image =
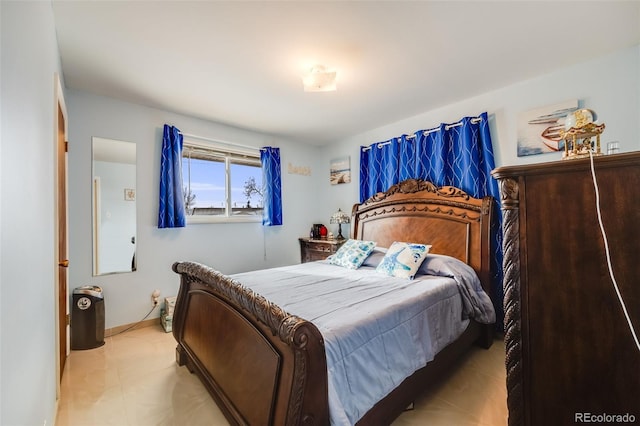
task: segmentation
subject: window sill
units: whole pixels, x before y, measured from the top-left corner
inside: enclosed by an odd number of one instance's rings
[[[201,224],[222,223],[262,223],[262,216],[253,215],[241,216],[233,216],[229,217],[223,216],[207,216],[204,215],[200,216],[187,216],[186,219],[187,225]]]

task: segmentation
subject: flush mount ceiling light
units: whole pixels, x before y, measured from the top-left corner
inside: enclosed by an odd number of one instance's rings
[[[302,77],[304,89],[307,92],[317,92],[336,91],[336,71],[329,71],[324,65],[314,65],[309,71],[309,72]]]

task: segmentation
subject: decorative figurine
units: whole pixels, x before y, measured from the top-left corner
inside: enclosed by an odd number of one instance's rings
[[[567,116],[565,123],[565,129],[562,133],[562,139],[565,141],[564,146],[563,159],[570,159],[586,157],[591,155],[596,156],[602,155],[600,140],[600,136],[604,130],[605,124],[596,124],[594,121],[597,117],[594,111],[587,109],[580,109]],[[595,143],[591,140],[592,136],[596,138]]]

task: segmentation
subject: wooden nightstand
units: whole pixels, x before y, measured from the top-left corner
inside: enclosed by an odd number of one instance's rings
[[[346,239],[338,240],[325,240],[306,238],[299,238],[301,254],[301,262],[303,263],[325,259],[330,255],[336,252],[341,245],[346,241]]]

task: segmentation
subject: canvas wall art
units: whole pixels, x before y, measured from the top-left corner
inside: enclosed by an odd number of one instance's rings
[[[347,183],[351,182],[350,161],[350,156],[345,156],[330,160],[330,181],[332,185],[339,184]]]
[[[546,106],[520,113],[518,117],[518,135],[517,154],[519,157],[524,156],[556,152],[564,149],[564,143],[561,137],[561,131],[564,130],[564,121],[567,115],[578,108],[578,100],[572,100],[564,102]]]

